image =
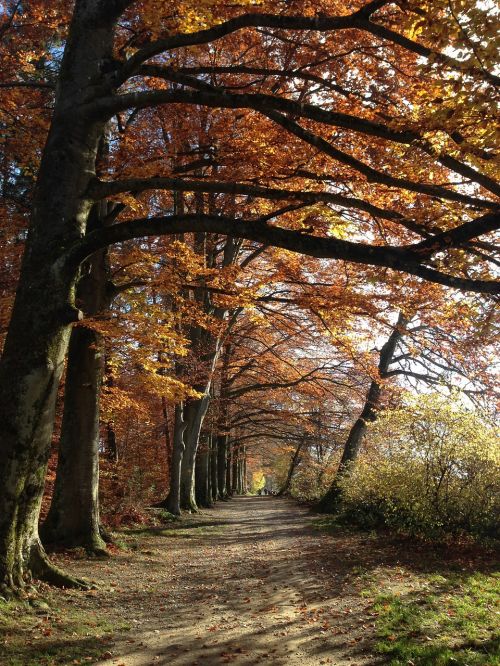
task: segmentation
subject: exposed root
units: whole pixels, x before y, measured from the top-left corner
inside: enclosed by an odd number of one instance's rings
[[[106,547],[101,547],[93,545],[86,548],[87,556],[102,559],[106,559],[112,557]]]
[[[0,600],[8,601],[17,598],[19,598],[21,590],[20,588],[16,588],[14,585],[4,583],[0,585]]]
[[[30,569],[33,577],[46,582],[57,587],[66,588],[72,588],[86,590],[92,589],[92,584],[88,581],[71,576],[67,574],[50,562],[41,544],[41,543],[32,545],[30,563]]]

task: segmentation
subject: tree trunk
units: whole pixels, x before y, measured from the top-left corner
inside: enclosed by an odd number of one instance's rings
[[[210,449],[209,451],[210,442],[208,433],[200,444],[195,464],[195,486],[196,502],[198,506],[207,508],[212,507],[212,503],[210,481]]]
[[[174,515],[180,515],[181,511],[180,498],[181,465],[183,459],[185,446],[184,441],[184,433],[186,426],[184,419],[184,407],[182,402],[175,406],[174,415],[174,424],[173,445],[169,492],[167,498],[157,506],[163,506]]]
[[[185,447],[181,465],[180,498],[181,509],[196,512],[197,508],[195,494],[195,463],[201,429],[208,407],[210,398],[209,398],[208,390],[203,397],[199,399],[191,400],[185,404],[184,415],[186,426],[184,435]]]
[[[228,434],[217,435],[217,466],[218,488],[218,494],[221,499],[227,499],[227,494],[226,480],[227,472],[227,450]]]
[[[239,467],[238,465],[239,461],[239,444],[233,444],[232,459],[232,481],[231,488],[233,494],[238,494],[238,489]]]
[[[105,544],[100,535],[98,490],[99,442],[99,403],[103,366],[103,340],[100,334],[88,328],[76,327],[72,332],[69,348],[64,408],[56,479],[50,511],[41,530],[42,542],[71,548],[82,546],[92,553],[102,555],[107,554]]]
[[[232,482],[232,462],[233,454],[231,441],[228,436],[227,454],[226,475],[226,489],[227,497],[229,498],[233,495]]]
[[[58,463],[53,497],[49,513],[41,531],[42,541],[67,548],[82,546],[90,553],[101,555],[107,554],[105,544],[101,536],[99,521],[99,439],[100,412],[99,408],[104,362],[104,341],[99,333],[89,328],[78,326],[73,328],[70,339],[65,387],[64,410],[58,456]],[[77,301],[86,315],[94,316],[108,308],[113,295],[108,288],[110,276],[109,263],[106,250],[101,250],[93,255],[83,268],[86,274],[79,282],[77,290]],[[108,212],[108,204],[104,202],[93,206],[88,223],[88,229],[100,228]],[[116,460],[116,440],[108,422],[108,439],[113,445]]]
[[[217,454],[216,437],[211,437],[210,462],[211,485],[212,495],[212,502],[215,503],[219,499],[217,479],[218,479],[218,463]]]
[[[61,256],[83,236],[92,202],[84,193],[95,174],[95,162],[98,145],[104,129],[104,122],[88,118],[82,107],[97,93],[90,81],[101,80],[101,63],[112,58],[113,20],[97,15],[96,4],[79,0],[76,4],[62,62],[56,103],[51,126],[43,153],[34,195],[33,210],[14,306],[0,366],[0,458],[3,464],[0,473],[0,585],[6,594],[23,586],[24,581],[32,574],[66,585],[82,583],[63,575],[49,563],[39,539],[37,526],[53,427],[56,396],[69,339],[70,324],[82,317],[74,302],[77,273],[61,261]]]
[[[362,412],[350,430],[343,452],[339,467],[330,487],[325,495],[315,507],[319,512],[328,513],[336,513],[340,508],[342,501],[342,482],[349,473],[350,468],[356,460],[367,428],[367,424],[375,420],[377,416],[377,410],[380,404],[381,388],[380,380],[373,379],[370,385]],[[383,346],[380,352],[378,371],[381,379],[385,376],[393,359],[398,343],[404,335],[408,321],[400,314],[394,330]]]
[[[243,495],[248,493],[247,477],[247,465],[246,446],[243,446],[242,472],[242,491]]]
[[[283,486],[279,491],[278,495],[283,496],[289,492],[293,475],[300,461],[300,457],[301,451],[305,441],[303,437],[299,442],[299,443],[295,450],[290,463],[287,475],[287,477]]]

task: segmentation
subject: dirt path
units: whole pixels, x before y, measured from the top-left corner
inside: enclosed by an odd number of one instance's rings
[[[362,666],[393,663],[455,663],[500,664],[494,652],[495,558],[482,551],[437,547],[385,533],[368,533],[334,527],[328,533],[312,528],[312,515],[292,501],[268,497],[237,498],[163,527],[126,530],[116,534],[123,548],[107,561],[76,559],[77,552],[53,556],[64,570],[93,581],[97,588],[88,592],[54,589],[40,583],[30,604],[0,602],[0,664],[8,666],[61,666],[95,664],[102,666],[211,666],[230,663],[240,666],[315,666],[319,664]],[[402,659],[391,660],[395,645]],[[381,635],[385,638],[379,653],[375,649]],[[388,612],[394,616],[386,627]]]
[[[141,533],[139,552],[99,565],[97,582],[106,586],[109,592],[89,595],[106,616],[119,616],[131,625],[131,630],[115,636],[112,644],[103,653],[107,658],[97,662],[103,666],[143,666],[157,664],[204,666],[228,663],[247,665],[375,664],[379,661],[365,649],[364,639],[370,632],[370,616],[356,586],[349,583],[353,562],[342,562],[342,554],[334,558],[337,567],[332,571],[332,553],[326,544],[333,539],[310,528],[311,515],[291,501],[264,497],[260,498],[237,498],[203,515],[191,516],[187,522],[168,530],[150,530],[147,536]],[[83,562],[73,564],[73,569],[96,578],[96,567]],[[82,603],[81,597],[73,593],[76,605]]]

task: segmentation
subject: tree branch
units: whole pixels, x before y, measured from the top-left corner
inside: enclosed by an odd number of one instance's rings
[[[466,291],[489,294],[500,294],[500,282],[468,279],[452,276],[422,265],[418,252],[414,252],[412,246],[403,248],[375,246],[332,238],[319,237],[269,225],[258,220],[244,220],[212,215],[193,214],[193,215],[168,216],[152,218],[140,218],[91,232],[75,245],[61,258],[59,267],[74,272],[81,262],[98,249],[117,243],[136,238],[194,232],[218,233],[247,239],[315,257],[338,259],[361,264],[381,266],[409,273],[429,281]]]
[[[376,123],[347,114],[329,111],[313,105],[265,94],[230,94],[214,89],[208,84],[186,77],[181,77],[184,81],[188,78],[191,85],[198,85],[202,90],[154,90],[123,94],[99,99],[89,105],[88,110],[90,116],[109,118],[121,111],[131,108],[142,108],[171,103],[182,103],[200,105],[216,108],[249,108],[260,112],[295,135],[318,148],[338,161],[345,163],[366,176],[369,181],[391,185],[434,196],[485,207],[497,207],[495,203],[457,193],[442,187],[428,184],[414,183],[406,179],[396,178],[375,169],[337,149],[324,139],[303,128],[280,111],[307,118],[315,121],[407,145],[421,139],[419,135],[411,131],[396,131],[380,123]],[[492,192],[500,195],[500,185],[490,178],[447,155],[435,159],[456,172],[481,184]],[[419,147],[427,152],[431,152],[423,142]]]
[[[119,74],[119,81],[123,82],[133,75],[137,67],[149,59],[165,51],[213,42],[241,29],[254,27],[329,32],[350,29],[355,29],[367,32],[401,47],[409,51],[428,58],[433,56],[443,64],[459,71],[465,70],[463,64],[451,57],[434,51],[370,20],[375,11],[392,2],[381,0],[370,2],[359,10],[347,16],[319,16],[313,17],[291,16],[261,13],[250,13],[244,14],[207,29],[191,33],[179,34],[155,41],[141,49],[125,62]],[[476,68],[469,71],[480,76],[495,85],[500,85],[500,77],[491,74]]]
[[[143,179],[138,178],[107,182],[96,180],[91,184],[88,193],[95,201],[124,192],[140,192],[152,189],[237,194],[272,200],[290,199],[308,203],[316,203],[320,202],[329,203],[349,208],[361,210],[380,218],[397,221],[404,219],[404,216],[397,212],[381,208],[363,200],[352,197],[348,197],[328,192],[315,192],[301,191],[277,188],[270,188],[233,182],[192,180],[158,177]]]
[[[472,239],[484,234],[494,231],[500,228],[500,209],[496,212],[492,212],[465,223],[453,229],[440,233],[413,246],[413,250],[423,256],[428,256],[440,250],[461,245]]]

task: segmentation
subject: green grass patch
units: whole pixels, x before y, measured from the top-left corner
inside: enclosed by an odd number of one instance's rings
[[[326,515],[312,520],[310,524],[313,529],[333,534],[337,534],[340,530],[344,532],[349,531],[359,531],[359,527],[346,525],[339,520],[339,516],[336,514],[334,515]]]
[[[117,631],[130,629],[129,625],[121,624],[114,626],[98,617],[97,614],[65,608],[64,611],[52,606],[44,613],[26,603],[14,602],[0,602],[0,661],[3,666],[48,666],[95,663],[108,649],[111,634]]]
[[[341,514],[327,515],[329,514],[311,520],[310,526],[314,529],[334,535],[364,533],[365,538],[373,538],[377,537],[377,530],[371,526],[361,526],[348,520]]]
[[[180,516],[175,515],[171,513],[165,509],[159,509],[157,513],[157,517],[162,521],[160,522],[166,523],[177,522],[181,520]]]
[[[226,527],[217,523],[211,524],[204,523],[202,524],[183,522],[179,526],[174,525],[162,527],[148,527],[124,530],[120,531],[120,537],[124,543],[130,550],[130,543],[135,540],[139,540],[143,536],[167,537],[172,538],[196,538],[208,535],[216,535],[221,533]]]
[[[400,595],[384,594],[376,597],[373,610],[378,613],[376,650],[388,657],[390,666],[496,666],[500,665],[500,620],[499,609],[500,574],[473,573],[469,574],[434,575],[427,577],[424,585],[417,591]]]

